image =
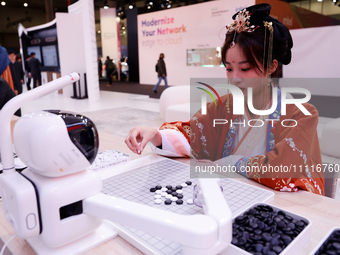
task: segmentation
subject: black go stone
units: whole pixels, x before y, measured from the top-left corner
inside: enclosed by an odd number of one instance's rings
[[[254,222],[250,223],[249,226],[253,229],[257,229],[258,228],[258,224]]]
[[[181,194],[177,194],[177,198],[180,199],[184,198],[183,197],[183,195]]]
[[[177,188],[176,190],[176,187],[173,187],[172,190],[172,192],[176,192]]]
[[[256,244],[255,249],[257,252],[262,252],[262,251],[264,247],[262,244]]]
[[[335,242],[331,244],[333,245],[332,246],[339,251],[340,251],[340,243],[336,242]]]
[[[192,183],[191,181],[186,181],[185,183],[190,186]]]
[[[266,254],[269,255],[277,255],[275,252],[271,251],[270,251]]]
[[[155,192],[156,190],[156,188],[150,188],[150,192]]]
[[[176,199],[176,204],[183,204],[183,200],[179,199],[177,201]]]
[[[168,190],[172,189],[172,186],[171,185],[167,185],[166,187]]]
[[[166,191],[167,194],[171,194],[173,191],[169,189],[169,190]]]
[[[308,223],[302,220],[295,219],[281,210],[277,211],[270,206],[266,205],[260,205],[250,209],[242,215],[236,217],[233,223],[233,238],[232,243],[242,249],[252,254],[275,255],[281,253],[308,224]],[[336,249],[331,244],[332,249]],[[340,244],[336,239],[336,243]]]
[[[326,240],[320,247],[316,253],[314,254],[317,255],[324,255],[322,254],[332,255],[332,254],[336,255],[340,254],[340,230],[334,230]],[[296,224],[297,226],[297,223]]]
[[[177,185],[176,188],[178,189],[182,189],[182,186],[181,185]]]
[[[158,190],[162,189],[162,186],[158,185],[154,188],[156,188],[156,190]]]
[[[169,205],[173,202],[169,199],[167,199],[163,202],[167,205]]]
[[[176,192],[172,192],[171,195],[173,196],[177,196],[179,194]]]
[[[283,211],[278,211],[278,215],[286,216],[286,213]]]
[[[286,224],[284,221],[279,221],[277,224],[278,227],[282,229],[283,228],[287,225]],[[292,222],[292,224],[293,224],[293,223]]]
[[[291,222],[292,223],[288,223],[287,226],[288,227],[292,230],[296,229],[295,228],[295,224]]]
[[[279,239],[275,238],[272,238],[271,240],[271,244],[274,246],[278,245],[279,243]]]

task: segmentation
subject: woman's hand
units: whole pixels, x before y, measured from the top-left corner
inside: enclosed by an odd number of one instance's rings
[[[129,133],[127,137],[126,136],[125,142],[131,151],[135,152],[133,153],[141,154],[147,143],[150,142],[154,145],[159,147],[162,143],[162,138],[160,133],[157,129],[148,127],[136,127],[129,131]]]

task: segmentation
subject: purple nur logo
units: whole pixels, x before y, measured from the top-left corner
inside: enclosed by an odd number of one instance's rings
[[[304,115],[312,115],[302,104],[308,102],[311,97],[311,93],[307,89],[301,88],[281,88],[281,115],[286,115],[286,104],[294,104],[301,110]],[[244,96],[242,90],[236,86],[228,84],[215,85],[222,88],[222,85],[224,89],[229,89],[233,97],[233,115],[244,115]],[[262,116],[269,115],[275,111],[277,107],[277,89],[275,86],[272,91],[272,105],[270,109],[263,110],[259,110],[255,109],[253,105],[252,88],[248,86],[247,91],[248,91],[247,104],[250,112],[256,115]],[[201,115],[207,115],[207,99],[206,94],[202,94],[201,101]],[[306,97],[297,99],[291,98],[287,98],[287,93],[302,93],[306,95]],[[222,101],[219,95],[213,87],[204,83],[198,82],[198,83],[207,87],[217,95],[218,99],[222,107]],[[225,124],[229,122],[224,119],[214,119],[214,128],[216,124]],[[208,90],[198,87],[197,88],[202,90],[209,94],[212,99],[217,107],[217,102],[213,96]],[[249,122],[254,121],[261,121],[259,120],[249,120],[248,123],[250,127]],[[267,119],[267,121],[273,121],[275,120]],[[295,122],[297,126],[297,122],[294,120],[291,120]],[[258,127],[257,125],[252,127]],[[281,121],[284,122],[285,120]]]

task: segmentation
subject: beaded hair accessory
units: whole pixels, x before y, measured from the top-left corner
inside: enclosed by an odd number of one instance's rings
[[[257,25],[256,27],[253,25],[249,26],[250,24],[249,20],[251,14],[248,13],[250,12],[245,10],[247,9],[243,9],[243,10],[239,12],[234,21],[232,24],[226,26],[226,28],[229,30],[226,32],[231,32],[235,31],[234,33],[234,37],[232,43],[230,44],[230,48],[231,48],[235,47],[236,43],[235,44],[236,33],[245,32],[254,32],[258,27]]]
[[[263,63],[263,67],[267,67],[267,70],[263,70],[263,77],[267,77],[267,83],[269,87],[271,86],[271,65],[272,61],[273,39],[273,32],[274,34],[273,22],[263,21],[263,25],[265,29],[264,42]],[[227,32],[234,32],[233,40],[230,45],[230,48],[234,48],[236,44],[235,39],[236,39],[236,35],[242,32],[247,32],[251,33],[255,31],[260,26],[251,25],[250,20],[252,13],[250,13],[246,9],[242,9],[244,10],[238,12],[232,24],[226,26]],[[229,113],[229,100],[227,100],[227,109]],[[262,91],[261,93],[261,102],[262,100]],[[268,98],[266,94],[264,98]],[[267,43],[267,38],[268,40],[268,46]],[[266,83],[264,80],[263,83]],[[269,35],[267,35],[268,33],[269,31]],[[229,94],[229,90],[228,93]]]

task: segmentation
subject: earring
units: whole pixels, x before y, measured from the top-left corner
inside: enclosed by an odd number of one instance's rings
[[[272,83],[272,82],[271,78],[268,78],[268,87],[270,87]]]

